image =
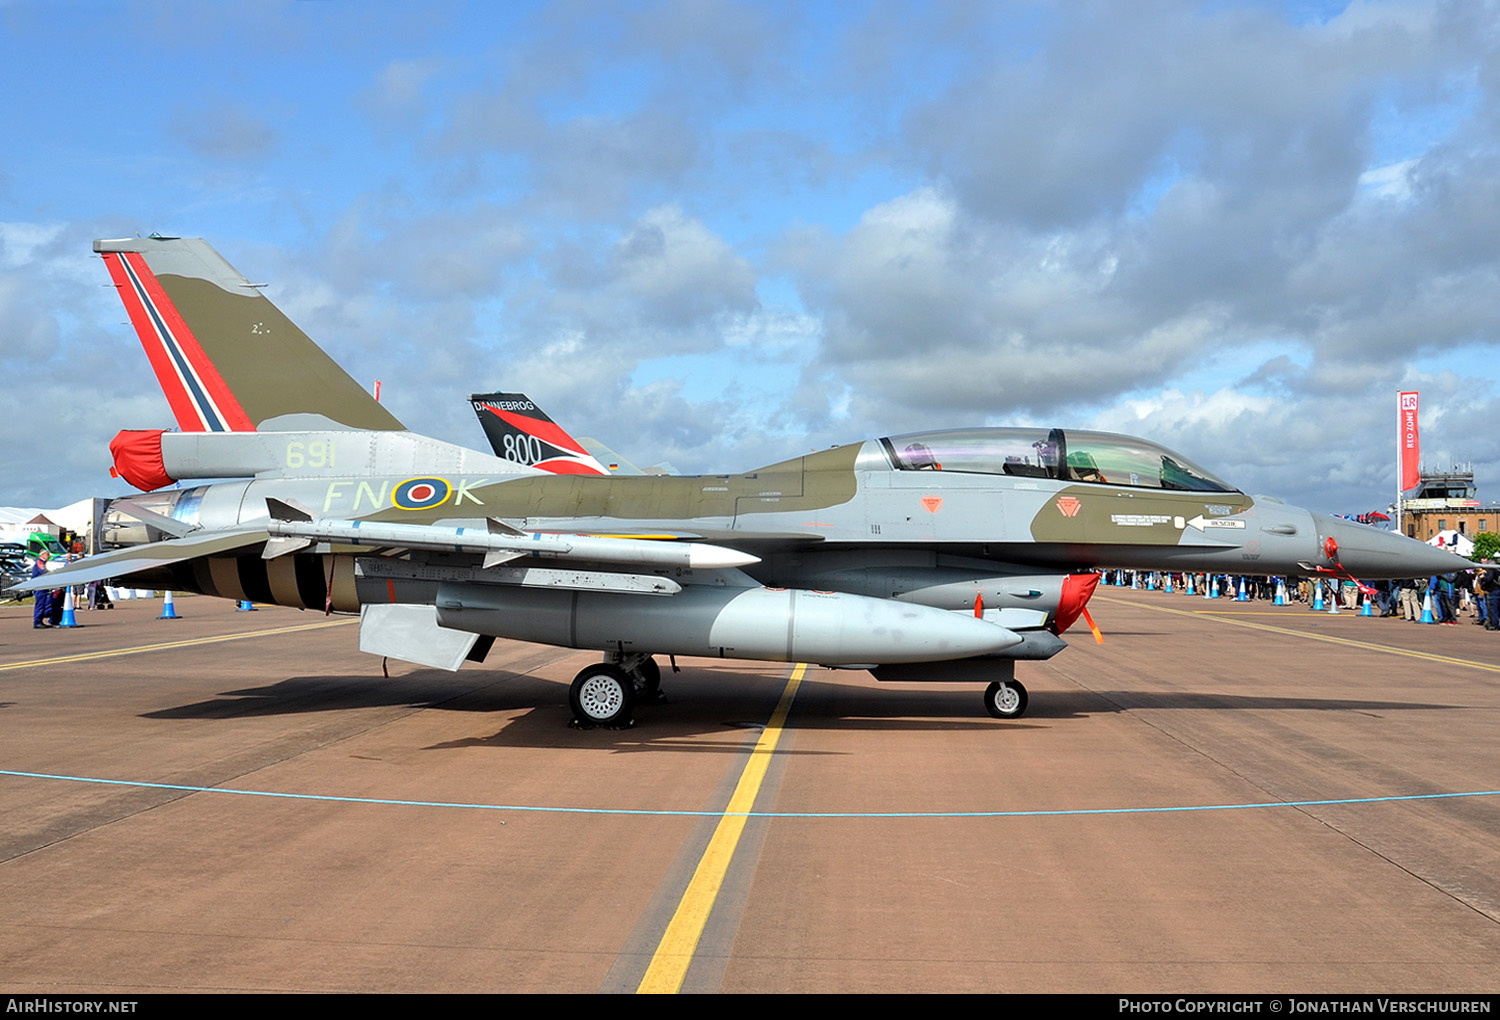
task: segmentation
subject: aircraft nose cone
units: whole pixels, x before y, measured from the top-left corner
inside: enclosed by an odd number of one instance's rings
[[[1350,521],[1330,517],[1319,520],[1319,529],[1325,540],[1325,546],[1330,538],[1336,545],[1336,550],[1330,558],[1335,559],[1350,573],[1363,579],[1386,578],[1405,578],[1449,573],[1474,567],[1473,563],[1454,554],[1392,532],[1383,531]]]

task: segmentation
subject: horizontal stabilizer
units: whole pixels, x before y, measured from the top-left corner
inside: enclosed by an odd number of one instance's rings
[[[121,577],[203,556],[229,554],[264,543],[270,537],[263,529],[246,529],[229,532],[198,532],[186,537],[129,547],[88,557],[18,585],[13,590],[32,591]]]
[[[122,514],[130,517],[173,538],[185,537],[198,529],[197,527],[163,515],[139,505],[128,498],[113,501],[112,508]]]

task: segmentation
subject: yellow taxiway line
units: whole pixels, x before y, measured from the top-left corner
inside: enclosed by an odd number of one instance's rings
[[[793,670],[779,702],[752,752],[731,798],[637,989],[638,993],[677,993],[680,989],[746,823],[748,814],[753,807],[798,688],[807,668],[805,663],[799,663]]]
[[[1301,630],[1267,625],[1234,618],[1224,611],[1191,611],[1151,605],[1130,600],[1103,597],[1104,601],[1182,616],[1205,618],[1215,622],[1367,650],[1486,671],[1500,673],[1500,665],[1339,637],[1309,633]],[[1357,612],[1339,614],[1357,616]]]
[[[332,621],[205,637],[84,653],[33,660],[0,664],[0,672],[33,667],[89,661],[100,659],[251,638],[340,626],[357,623],[357,619],[350,618]]]

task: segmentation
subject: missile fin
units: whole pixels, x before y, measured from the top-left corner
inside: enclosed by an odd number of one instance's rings
[[[304,538],[282,537],[278,536],[269,538],[261,554],[263,560],[271,560],[287,554],[299,551],[313,544],[313,539]]]

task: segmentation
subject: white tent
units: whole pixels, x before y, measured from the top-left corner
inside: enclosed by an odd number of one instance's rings
[[[48,513],[41,508],[29,507],[0,507],[0,524],[11,525],[23,525],[31,521],[39,515]]]
[[[44,517],[55,525],[80,533],[87,532],[93,511],[93,503],[91,498],[85,498],[67,506],[55,509],[47,509],[31,507],[0,507],[0,525],[22,526],[33,521],[38,517]]]
[[[1474,543],[1469,537],[1455,530],[1439,531],[1427,544],[1450,551],[1464,557],[1470,557],[1474,549]]]
[[[93,499],[85,498],[67,506],[45,512],[47,517],[59,525],[81,535],[88,531],[93,513]]]

